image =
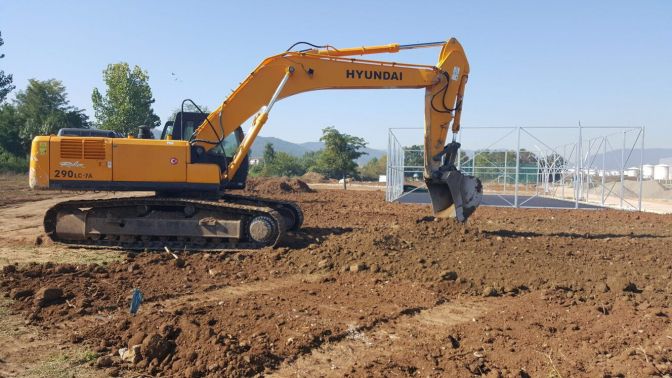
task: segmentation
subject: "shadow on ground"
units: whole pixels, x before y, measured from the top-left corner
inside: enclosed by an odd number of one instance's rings
[[[495,231],[482,231],[482,234],[494,236],[498,236],[504,238],[533,237],[550,237],[571,238],[595,240],[603,239],[620,238],[656,239],[661,238],[666,238],[671,236],[647,234],[637,234],[633,233],[621,234],[610,233],[602,234],[589,233],[584,234],[563,232],[553,233],[544,233],[523,231],[507,230],[497,230]]]

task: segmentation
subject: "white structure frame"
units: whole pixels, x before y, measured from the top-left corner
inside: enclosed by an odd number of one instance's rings
[[[631,210],[642,210],[642,173],[645,127],[579,126],[560,127],[463,127],[458,139],[466,148],[470,145],[465,134],[471,130],[503,135],[498,138],[492,137],[493,141],[485,148],[475,151],[472,156],[461,156],[457,165],[465,174],[497,176],[495,180],[484,182],[485,194],[496,195],[511,208],[536,207],[527,204],[534,197],[564,199],[568,208],[579,208],[581,203]],[[423,166],[405,165],[409,153],[423,154],[422,150],[412,150],[402,143],[398,134],[402,132],[422,137],[423,128],[390,128],[388,134],[388,148],[386,201],[395,201],[405,196],[404,185],[414,176],[422,178]],[[502,151],[495,147],[508,139],[503,166],[491,164],[475,166],[476,156],[484,152]],[[521,152],[525,152],[522,139],[527,139],[528,150],[536,155],[536,167],[520,167]],[[551,131],[569,135],[576,134],[576,141],[560,145],[549,142],[549,135]],[[620,162],[611,161],[612,167],[617,164],[617,169],[608,170],[607,153],[620,155]],[[641,173],[635,178],[625,176],[625,171],[634,165]],[[636,181],[638,190],[634,193],[626,188],[626,181]],[[498,184],[496,190],[487,190],[494,184]],[[592,137],[585,137],[586,133],[597,135]],[[637,147],[640,151],[634,154]]]

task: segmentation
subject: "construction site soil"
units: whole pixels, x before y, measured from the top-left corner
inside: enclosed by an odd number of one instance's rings
[[[19,316],[37,336],[11,339],[12,348],[0,348],[0,375],[20,375],[41,357],[25,358],[33,343],[46,343],[62,349],[84,348],[92,353],[90,374],[117,376],[257,376],[300,377],[333,376],[565,377],[672,376],[672,258],[672,216],[610,210],[567,210],[479,208],[466,225],[432,218],[428,206],[385,203],[383,193],[375,191],[303,190],[303,183],[255,183],[249,193],[299,202],[305,214],[304,227],[275,248],[214,253],[137,253],[99,250],[94,253],[119,256],[96,264],[71,258],[85,252],[43,242],[33,245],[41,232],[41,217],[47,207],[67,197],[7,202],[0,210],[0,239],[5,260],[0,277],[0,293],[4,293],[10,316]],[[29,249],[58,260],[72,263],[30,263],[18,254]],[[145,297],[136,316],[128,313],[134,287]]]

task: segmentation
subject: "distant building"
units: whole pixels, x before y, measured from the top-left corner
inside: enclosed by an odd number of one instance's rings
[[[261,163],[262,159],[260,158],[250,158],[249,160],[249,164],[252,165],[257,165]]]

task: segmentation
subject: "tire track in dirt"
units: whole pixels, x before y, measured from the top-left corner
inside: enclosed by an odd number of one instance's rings
[[[361,327],[351,327],[345,336],[336,342],[324,344],[319,347],[289,363],[285,363],[269,377],[339,377],[351,372],[352,367],[356,364],[364,365],[375,360],[390,359],[394,354],[407,352],[424,343],[428,339],[433,340],[445,338],[449,336],[454,325],[471,321],[484,315],[490,308],[483,300],[469,299],[445,303],[431,308],[417,311],[404,311],[396,318],[386,322],[381,322],[369,330],[365,330]]]
[[[186,305],[193,306],[199,306],[206,305],[210,302],[216,303],[220,301],[226,300],[258,292],[262,292],[288,288],[307,283],[314,283],[326,276],[323,274],[311,274],[309,275],[301,274],[282,277],[275,279],[271,279],[232,286],[227,286],[213,290],[209,290],[197,293],[189,293],[185,294],[165,300],[148,301],[148,303],[154,302],[157,306],[161,306],[165,310],[172,310]]]

